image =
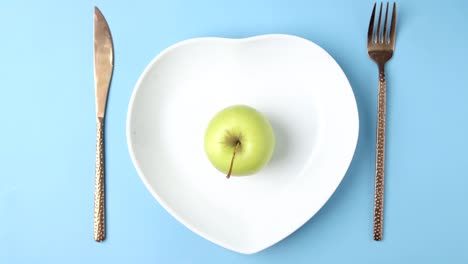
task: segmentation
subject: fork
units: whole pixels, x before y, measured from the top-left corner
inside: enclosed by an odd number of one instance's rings
[[[380,4],[380,8],[377,25],[377,30],[374,30],[374,22],[377,4],[374,5],[369,25],[368,32],[367,47],[370,58],[378,65],[379,75],[378,109],[377,132],[376,155],[375,195],[374,200],[374,223],[373,236],[374,240],[378,241],[382,240],[383,226],[384,187],[384,174],[385,152],[385,133],[386,111],[386,89],[385,66],[386,62],[392,58],[395,46],[396,36],[396,3],[393,4],[390,32],[387,29],[387,22],[389,10],[389,4],[387,1],[385,12],[385,16],[383,26],[383,31],[381,31],[381,20],[383,7],[383,3]]]

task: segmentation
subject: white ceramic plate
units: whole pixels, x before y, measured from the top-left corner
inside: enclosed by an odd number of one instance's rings
[[[130,155],[139,175],[149,191],[167,211],[192,231],[217,244],[234,251],[247,254],[258,252],[278,242],[306,223],[325,203],[334,192],[344,176],[354,153],[358,135],[358,115],[355,99],[348,80],[339,66],[329,54],[311,41],[288,35],[265,35],[242,39],[202,38],[187,40],[171,46],[156,57],[141,75],[130,100],[127,123],[127,137]],[[233,177],[228,180],[210,164],[204,152],[203,143],[205,129],[211,118],[221,109],[234,104],[246,104],[263,112],[272,124],[276,137],[276,148],[272,159],[265,169],[256,175],[248,177]]]

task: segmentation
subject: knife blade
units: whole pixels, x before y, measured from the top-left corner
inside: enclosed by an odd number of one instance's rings
[[[96,160],[95,184],[94,203],[94,240],[101,243],[105,238],[105,194],[104,185],[105,180],[104,173],[104,122],[107,99],[113,71],[113,61],[114,59],[112,38],[108,24],[100,10],[95,6],[94,15],[94,70],[96,109],[97,129]]]

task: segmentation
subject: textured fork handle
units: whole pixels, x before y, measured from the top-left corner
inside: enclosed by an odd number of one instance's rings
[[[373,232],[374,240],[378,241],[382,240],[383,226],[384,191],[384,174],[385,152],[385,137],[386,115],[386,83],[384,67],[380,65],[379,70],[379,82],[378,105],[377,139],[376,150],[376,165],[375,186],[374,209],[374,230]]]
[[[96,155],[95,187],[94,202],[94,240],[101,243],[105,238],[105,204],[104,181],[104,119],[100,117],[97,120],[97,132]]]

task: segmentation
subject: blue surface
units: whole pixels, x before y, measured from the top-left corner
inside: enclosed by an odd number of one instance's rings
[[[274,1],[259,0],[215,1],[204,0],[112,1],[72,1],[3,1],[0,10],[0,139],[0,263],[153,263],[468,263],[468,175],[466,171],[468,142],[468,28],[468,1],[402,1],[398,3],[398,29],[396,53],[388,65],[388,109],[386,183],[385,241],[372,242],[372,223],[377,87],[377,69],[366,53],[366,34],[373,1],[318,1],[302,0]],[[222,248],[197,236],[175,220],[153,199],[140,180],[130,160],[126,145],[125,124],[127,107],[132,90],[141,72],[154,56],[169,45],[185,39],[202,36],[243,37],[268,33],[288,33],[308,38],[325,48],[340,64],[353,86],[360,113],[360,136],[355,157],[343,182],[324,208],[302,228],[278,244],[255,255],[241,255]],[[98,5],[111,25],[115,48],[115,72],[108,103],[106,140],[107,162],[107,240],[100,244],[93,242],[92,224],[95,147],[95,132],[92,39],[94,5]]]

